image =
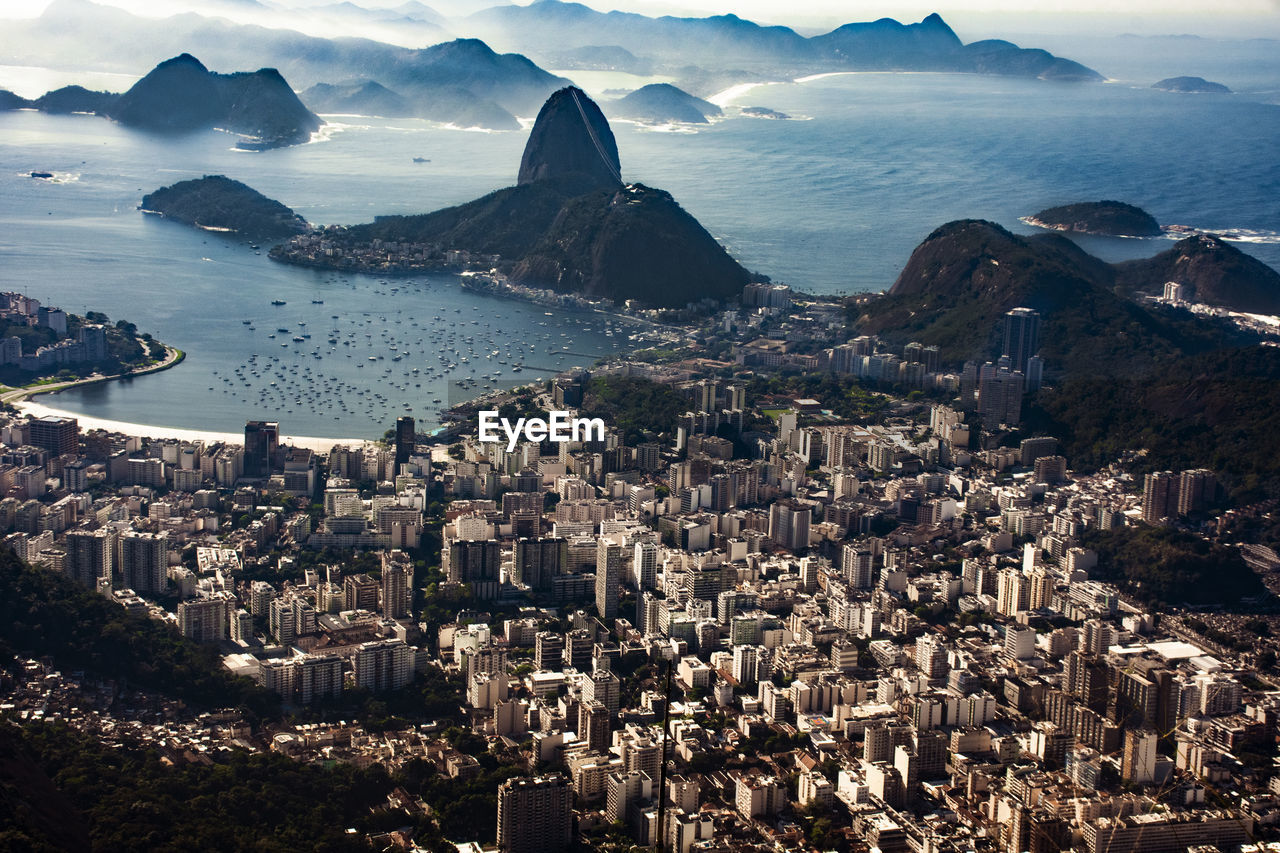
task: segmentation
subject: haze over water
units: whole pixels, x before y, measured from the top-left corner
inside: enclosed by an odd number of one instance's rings
[[[480,133],[446,129],[420,121],[329,116],[324,141],[270,152],[237,152],[222,133],[163,140],[92,117],[0,112],[0,284],[76,312],[101,310],[188,352],[185,364],[162,374],[41,398],[51,405],[105,418],[234,432],[248,418],[276,417],[291,434],[374,437],[408,409],[430,428],[447,380],[420,378],[440,369],[440,341],[471,339],[474,350],[500,354],[466,377],[502,369],[505,384],[590,361],[625,344],[628,328],[607,336],[604,319],[470,294],[448,275],[388,280],[282,266],[244,243],[142,215],[135,209],[145,192],[179,180],[218,172],[243,181],[319,224],[367,221],[377,214],[421,212],[465,201],[513,182],[526,132]],[[1273,153],[1280,134],[1279,75],[1264,67],[1234,96],[1182,96],[1146,89],[1158,77],[1125,67],[1134,79],[1085,86],[954,74],[854,74],[753,89],[731,101],[727,118],[695,132],[661,132],[614,121],[625,179],[667,189],[748,267],[805,291],[835,294],[888,288],[920,239],[951,218],[985,218],[1026,233],[1018,218],[1054,204],[1113,198],[1141,205],[1163,223],[1238,232],[1252,240],[1235,245],[1280,268],[1280,170]],[[1170,247],[1170,241],[1087,238],[1082,245],[1107,259],[1150,255]],[[796,117],[783,122],[736,116],[734,106],[766,106]],[[582,75],[592,95],[609,86],[608,76]],[[58,173],[58,183],[30,179],[32,169]],[[509,372],[517,350],[528,367],[520,375]],[[354,345],[326,343],[333,327]],[[254,353],[260,376],[244,374]],[[20,88],[20,81],[0,77],[0,87]],[[303,328],[312,338],[292,343]]]

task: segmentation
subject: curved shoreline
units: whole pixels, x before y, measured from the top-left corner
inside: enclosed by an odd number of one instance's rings
[[[0,395],[0,403],[12,405],[20,411],[33,417],[55,416],[75,418],[83,429],[90,430],[99,429],[117,433],[154,439],[174,438],[186,441],[222,442],[243,445],[244,433],[203,430],[119,421],[91,416],[35,401],[38,396],[57,393],[68,388],[92,385],[159,372],[173,367],[185,360],[185,352],[166,345],[166,358],[161,362],[127,373],[107,376],[97,375],[67,382],[10,389]],[[329,438],[306,436],[280,435],[281,443],[326,453],[337,444],[357,446],[373,442],[371,438]]]
[[[185,441],[221,442],[239,445],[244,444],[244,433],[221,432],[116,421],[90,416],[28,400],[20,400],[16,405],[19,410],[34,417],[52,416],[76,418],[82,428],[87,430],[100,429],[116,433],[153,439],[173,438]],[[375,442],[367,438],[329,438],[281,434],[279,443],[309,449],[316,452],[327,453],[334,445],[360,446]]]
[[[30,385],[10,389],[0,394],[0,404],[9,404],[16,405],[30,397],[48,393],[53,393],[70,388],[92,385],[159,372],[173,367],[185,360],[186,352],[164,344],[167,357],[158,363],[135,369],[125,373],[109,375],[95,374],[80,379],[37,385]]]

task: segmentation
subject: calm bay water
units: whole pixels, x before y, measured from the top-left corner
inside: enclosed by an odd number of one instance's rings
[[[555,311],[463,292],[452,276],[382,280],[279,266],[244,243],[139,214],[136,207],[145,192],[181,179],[220,172],[245,182],[320,224],[366,221],[376,214],[419,212],[461,202],[513,182],[526,134],[457,131],[414,121],[331,116],[323,141],[260,154],[234,151],[227,136],[210,132],[176,141],[130,131],[98,118],[0,112],[0,289],[23,291],[72,311],[99,310],[130,321],[190,354],[175,371],[46,398],[53,405],[100,417],[192,428],[235,431],[247,418],[277,416],[290,433],[324,436],[377,435],[406,410],[431,425],[448,379],[502,371],[501,380],[531,379],[617,349],[627,341],[624,329],[610,335],[604,318]],[[919,240],[948,219],[981,217],[1025,233],[1017,218],[1058,203],[1111,197],[1141,205],[1164,223],[1249,233],[1240,248],[1280,268],[1280,168],[1273,155],[1280,132],[1280,107],[1251,96],[1177,96],[1123,83],[1079,86],[946,74],[860,74],[757,87],[732,99],[727,118],[695,132],[663,132],[615,122],[625,178],[667,189],[747,266],[803,290],[831,294],[887,288]],[[1153,254],[1172,245],[1165,240],[1083,239],[1086,249],[1111,260]],[[758,105],[790,113],[790,122],[740,117],[732,108]],[[33,168],[57,173],[53,182],[30,179]]]

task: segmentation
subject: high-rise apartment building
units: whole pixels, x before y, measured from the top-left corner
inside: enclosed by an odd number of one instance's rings
[[[557,853],[568,848],[571,840],[571,791],[568,779],[558,773],[540,777],[518,777],[504,781],[499,788],[497,811],[497,847],[505,853]]]
[[[1039,353],[1040,316],[1038,312],[1027,308],[1019,307],[1011,310],[1004,315],[1004,327],[1002,357],[1009,357],[1011,370],[1026,373],[1028,360]]]
[[[622,569],[622,546],[602,538],[597,546],[596,584],[595,588],[596,608],[601,620],[611,620],[616,618]]]
[[[279,422],[248,421],[245,428],[243,472],[245,477],[266,477],[271,473],[272,462],[277,452],[279,439]]]

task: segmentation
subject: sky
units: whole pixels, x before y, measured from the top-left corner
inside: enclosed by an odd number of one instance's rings
[[[965,38],[965,30],[986,35],[1055,32],[1108,36],[1129,33],[1155,35],[1188,33],[1212,37],[1280,37],[1280,0],[1221,0],[1209,3],[1204,0],[854,0],[688,0],[587,0],[587,5],[600,10],[618,9],[654,15],[671,14],[698,16],[730,12],[761,23],[777,23],[808,31],[828,29],[841,23],[891,17],[904,21],[917,21],[936,10]],[[158,17],[184,8],[217,7],[250,11],[255,0],[97,0]],[[0,0],[0,17],[23,17],[37,15],[52,0]],[[422,0],[445,15],[468,12],[492,4],[487,0]],[[339,0],[260,0],[264,5],[278,7],[325,5]],[[354,0],[359,6],[398,6],[405,0]]]

